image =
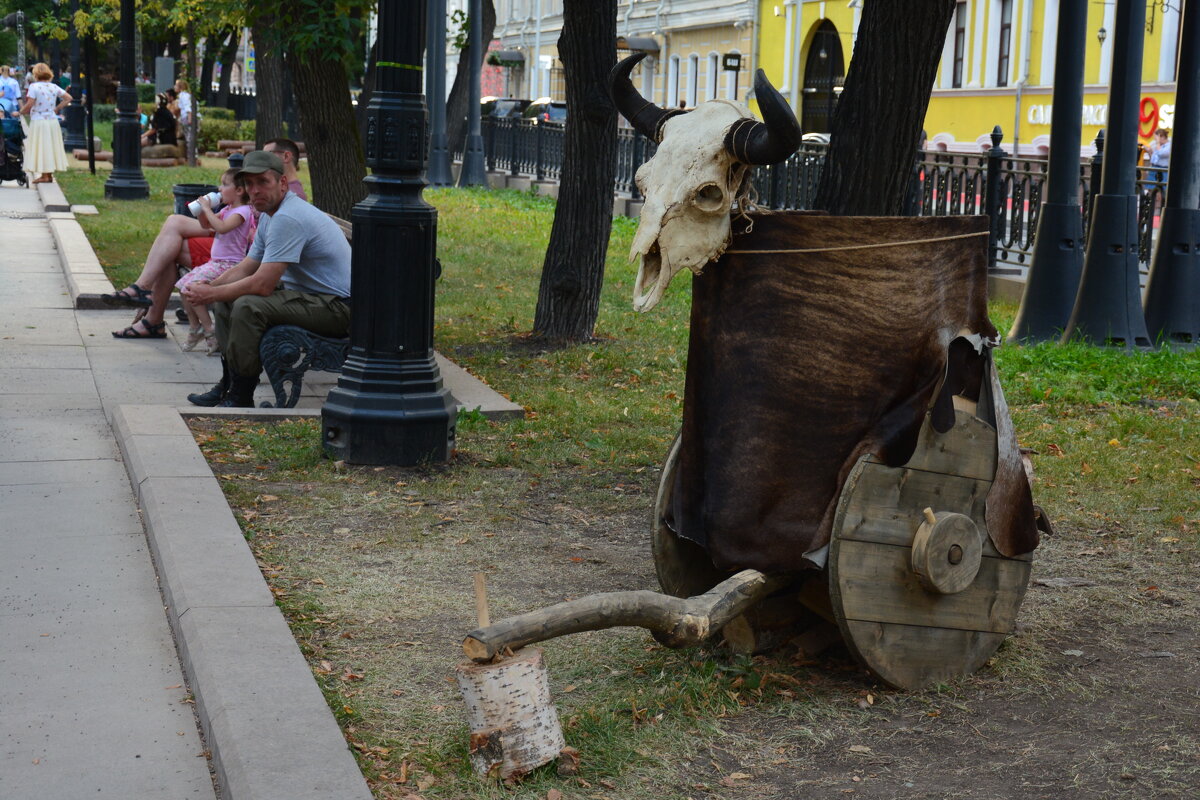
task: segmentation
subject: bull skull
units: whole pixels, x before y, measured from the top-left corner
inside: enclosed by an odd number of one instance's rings
[[[640,96],[629,79],[630,70],[646,55],[642,52],[618,62],[610,75],[610,91],[615,105],[637,130],[660,144],[654,157],[639,168],[635,181],[645,198],[630,258],[641,258],[634,291],[634,308],[644,312],[657,304],[674,275],[684,267],[699,274],[706,264],[721,257],[731,238],[730,209],[748,179],[749,166],[776,163],[787,158],[800,145],[801,131],[793,112],[759,69],[755,78],[755,93],[766,123],[754,121],[744,106],[728,100],[709,100],[690,112],[660,109]]]

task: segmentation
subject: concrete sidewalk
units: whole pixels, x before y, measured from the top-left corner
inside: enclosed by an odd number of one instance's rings
[[[214,477],[180,415],[210,411],[178,406],[187,393],[212,385],[219,373],[219,361],[178,347],[187,328],[170,324],[171,338],[154,341],[117,341],[108,333],[129,323],[132,312],[95,309],[97,293],[111,290],[82,231],[67,207],[56,184],[21,190],[9,182],[0,190],[0,400],[0,754],[0,799],[53,800],[95,796],[140,800],[219,797],[234,800],[370,800],[369,790],[262,576]],[[515,416],[523,411],[454,365],[442,359],[444,383],[464,405],[494,416]],[[239,416],[270,417],[315,415],[335,375],[316,373],[307,377],[299,409],[229,409]],[[258,400],[270,399],[269,387],[260,387]]]

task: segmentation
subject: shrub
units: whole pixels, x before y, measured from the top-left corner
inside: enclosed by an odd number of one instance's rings
[[[221,107],[213,106],[201,106],[200,113],[202,119],[219,120],[234,120],[235,118],[233,110]]]
[[[239,126],[238,138],[247,141],[251,141],[256,139],[256,120],[242,120]]]
[[[238,124],[235,120],[215,119],[204,117],[201,121],[197,145],[198,152],[216,151],[219,140],[239,139]]]
[[[154,84],[147,84],[139,83],[135,85],[137,94],[138,102],[143,104],[147,103],[151,104],[152,109],[155,102],[155,88]]]
[[[115,104],[93,104],[94,121],[98,123],[111,123],[115,121],[116,113],[116,108]]]

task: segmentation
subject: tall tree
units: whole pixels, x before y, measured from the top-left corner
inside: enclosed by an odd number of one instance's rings
[[[578,342],[590,339],[597,319],[608,242],[612,220],[612,193],[616,161],[616,111],[607,93],[607,77],[616,59],[616,0],[565,0],[562,32],[558,45],[566,79],[566,102],[570,112],[566,124],[562,175],[558,202],[542,272],[533,333],[553,341]]]
[[[462,148],[466,132],[468,107],[469,81],[472,69],[477,70],[482,66],[482,54],[471,54],[467,34],[467,25],[473,24],[470,19],[464,18],[465,24],[454,35],[454,45],[459,48],[459,62],[451,89],[446,101],[446,115],[447,143],[452,153]],[[482,39],[485,51],[494,34],[496,19],[496,14],[493,0],[483,0],[482,5],[483,17]]]
[[[829,152],[813,206],[840,215],[900,215],[949,22],[956,8],[956,0],[909,0],[903,3],[866,0],[863,10],[853,55],[832,123]]]
[[[255,135],[257,147],[261,149],[267,141],[284,136],[283,121],[284,89],[284,63],[282,47],[274,13],[264,8],[252,23],[252,36],[255,47],[256,122]]]

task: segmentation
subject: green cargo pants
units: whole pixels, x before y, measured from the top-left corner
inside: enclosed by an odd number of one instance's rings
[[[214,303],[213,310],[219,347],[234,374],[245,377],[258,377],[262,369],[259,351],[260,340],[267,329],[275,325],[295,325],[322,336],[340,338],[348,336],[350,315],[350,302],[332,295],[309,293],[294,290],[278,289],[268,296],[248,295],[240,297],[231,303]]]

